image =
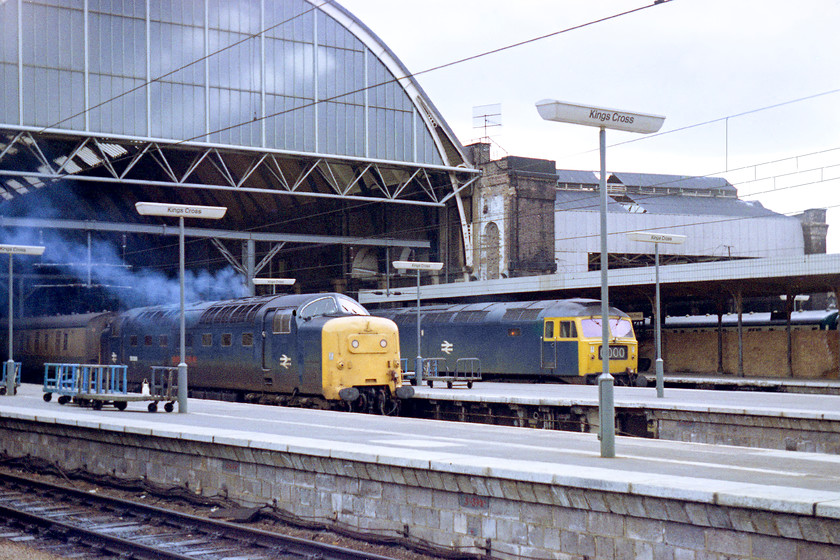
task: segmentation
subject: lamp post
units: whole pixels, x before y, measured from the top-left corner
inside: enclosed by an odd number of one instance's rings
[[[295,284],[296,279],[292,278],[253,278],[253,285],[268,285],[272,286],[272,295],[276,294],[276,286],[290,286]]]
[[[664,121],[664,117],[655,115],[637,113],[550,100],[546,99],[536,102],[537,111],[544,120],[598,127],[600,144],[600,222],[602,344],[601,348],[602,374],[598,377],[601,457],[615,457],[615,430],[613,389],[614,381],[609,369],[609,334],[608,266],[607,231],[606,147],[606,128],[646,134],[658,131]]]
[[[421,332],[420,324],[421,320],[420,309],[420,303],[421,299],[420,292],[420,274],[421,270],[438,271],[442,269],[443,263],[439,262],[407,261],[394,261],[393,266],[399,270],[416,270],[417,284],[417,312],[416,316],[417,338],[417,356],[415,362],[415,383],[419,386],[422,382]]]
[[[184,285],[185,267],[184,226],[184,218],[220,219],[225,215],[227,207],[200,206],[144,202],[137,202],[135,206],[138,213],[142,215],[169,217],[179,217],[179,267],[180,289],[180,360],[177,377],[178,389],[178,413],[188,413],[187,397],[188,393],[188,381],[185,344],[185,289]]]
[[[661,306],[660,291],[659,268],[659,243],[678,244],[682,244],[686,241],[686,236],[682,235],[647,232],[630,232],[627,235],[630,240],[641,242],[654,243],[655,249],[655,338],[656,353],[655,358],[656,390],[658,398],[664,398],[664,367],[661,348],[661,325],[660,312]]]
[[[6,373],[6,396],[14,396],[16,393],[16,378],[15,363],[13,357],[13,255],[42,255],[45,249],[43,246],[5,245],[0,245],[0,253],[7,253],[9,256],[9,285],[8,308],[8,357]]]

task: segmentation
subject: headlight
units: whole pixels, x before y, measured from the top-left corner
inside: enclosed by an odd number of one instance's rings
[[[351,346],[354,348],[358,348],[359,346],[359,342],[357,339],[353,339],[351,342]]]
[[[380,341],[380,345],[382,348],[386,348],[388,343],[386,339],[381,339]]]

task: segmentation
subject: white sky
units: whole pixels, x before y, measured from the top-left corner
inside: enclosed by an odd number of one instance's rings
[[[747,112],[840,89],[840,0],[672,0],[648,9],[436,71],[420,74],[417,79],[464,145],[485,135],[483,130],[473,128],[473,107],[500,103],[502,127],[488,129],[488,134],[497,145],[493,157],[508,155],[555,159],[559,168],[598,170],[598,129],[541,121],[533,104],[539,99],[549,98],[667,116],[658,137],[608,131],[607,170],[692,175],[723,175],[738,188],[740,198],[757,201],[777,212],[791,214],[810,208],[828,208],[828,252],[840,252],[840,91],[741,116]],[[370,27],[414,73],[653,3],[636,0],[336,0]]]

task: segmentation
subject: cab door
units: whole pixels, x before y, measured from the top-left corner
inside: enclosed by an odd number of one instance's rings
[[[546,318],[544,322],[541,349],[541,368],[553,370],[557,367],[557,343],[556,339],[557,331],[557,319],[552,319]]]

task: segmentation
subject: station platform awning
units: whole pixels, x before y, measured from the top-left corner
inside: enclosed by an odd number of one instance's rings
[[[840,288],[840,254],[820,254],[792,257],[764,258],[660,266],[660,281],[663,297],[694,299],[738,294],[743,297],[792,295],[835,291]],[[501,299],[546,299],[580,297],[600,298],[600,271],[569,273],[561,271],[555,274],[479,281],[424,285],[420,289],[423,302],[446,301],[483,301]],[[609,271],[609,286],[610,300],[633,300],[652,293],[655,283],[655,267],[613,269]],[[417,285],[408,285],[388,290],[364,290],[359,292],[359,301],[366,305],[417,301]]]

